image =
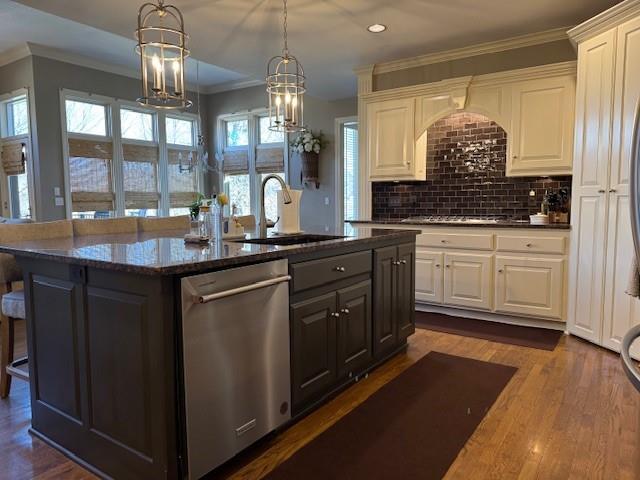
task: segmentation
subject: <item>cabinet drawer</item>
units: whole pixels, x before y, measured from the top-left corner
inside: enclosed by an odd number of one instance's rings
[[[439,233],[424,233],[417,236],[416,244],[419,246],[462,249],[485,250],[493,250],[494,246],[493,241],[493,234],[461,234]]]
[[[535,237],[513,236],[504,236],[498,235],[497,240],[497,251],[523,252],[561,254],[565,254],[565,238],[561,237]]]
[[[370,272],[372,268],[372,256],[371,251],[364,251],[324,259],[320,259],[291,265],[292,279],[292,288],[293,292],[297,292],[329,283],[356,275]]]

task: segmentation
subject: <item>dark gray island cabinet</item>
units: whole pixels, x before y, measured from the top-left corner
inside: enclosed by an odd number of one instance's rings
[[[352,237],[309,244],[283,247],[225,242],[220,248],[184,246],[181,234],[88,237],[0,246],[0,251],[15,255],[24,271],[32,415],[32,433],[104,478],[129,479],[175,479],[188,477],[182,361],[181,278],[279,259],[287,259],[289,268],[291,387],[292,422],[327,398],[406,347],[406,339],[414,330],[414,281],[415,231],[348,229]]]

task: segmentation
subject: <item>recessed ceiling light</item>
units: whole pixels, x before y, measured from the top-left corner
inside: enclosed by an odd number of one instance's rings
[[[376,24],[369,25],[367,28],[368,31],[372,33],[379,33],[384,32],[387,28],[387,26],[382,24]]]

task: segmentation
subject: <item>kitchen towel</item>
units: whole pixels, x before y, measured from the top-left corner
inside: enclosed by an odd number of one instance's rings
[[[627,288],[626,293],[631,296],[636,298],[640,297],[640,272],[638,269],[638,264],[637,257],[634,255],[632,259],[631,266],[630,274]]]

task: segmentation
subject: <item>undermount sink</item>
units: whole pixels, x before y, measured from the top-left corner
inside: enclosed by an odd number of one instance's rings
[[[344,238],[343,236],[312,234],[301,234],[299,235],[280,236],[274,237],[237,240],[235,242],[242,243],[262,244],[271,245],[291,245],[313,243]]]

